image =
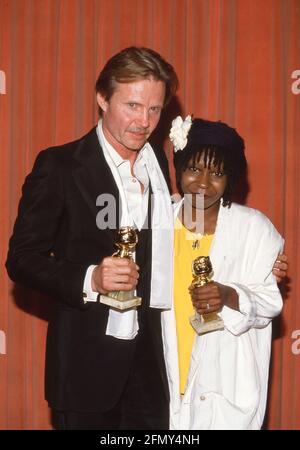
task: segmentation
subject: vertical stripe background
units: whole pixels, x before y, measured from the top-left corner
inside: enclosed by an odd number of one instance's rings
[[[0,264],[0,329],[6,335],[6,354],[0,354],[0,429],[51,429],[50,413],[44,398],[44,351],[49,302],[38,294],[13,285],[8,279],[4,266],[9,238],[17,212],[17,207],[24,178],[31,168],[37,153],[44,148],[78,138],[96,123],[97,115],[94,86],[98,73],[108,58],[126,46],[137,45],[152,47],[174,65],[181,83],[177,98],[163,124],[168,124],[177,112],[227,122],[237,128],[246,141],[249,166],[249,192],[246,203],[265,212],[286,238],[286,251],[290,264],[288,282],[282,288],[285,298],[284,312],[274,323],[274,335],[268,410],[265,427],[271,429],[300,429],[300,356],[292,353],[292,332],[300,329],[299,225],[300,221],[299,202],[300,96],[292,93],[292,72],[300,68],[300,2],[295,0],[14,0],[0,0],[0,69],[5,75],[5,94],[0,91]],[[172,164],[170,144],[165,140],[165,150]]]

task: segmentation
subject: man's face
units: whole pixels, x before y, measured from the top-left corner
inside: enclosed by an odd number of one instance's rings
[[[127,83],[116,83],[116,88],[110,99],[107,102],[100,93],[97,93],[97,101],[103,112],[102,119],[103,132],[107,140],[122,157],[126,158],[130,157],[132,151],[135,153],[142,148],[150,135],[157,125],[159,121],[164,102],[165,94],[165,83],[154,79],[151,77]]]

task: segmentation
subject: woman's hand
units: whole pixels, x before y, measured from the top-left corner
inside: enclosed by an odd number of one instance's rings
[[[274,275],[276,278],[277,283],[281,282],[286,276],[287,275],[288,263],[287,264],[288,259],[286,255],[284,254],[279,254],[274,264],[272,271]]]
[[[239,300],[237,292],[233,288],[213,281],[203,286],[199,287],[190,287],[189,289],[193,305],[195,309],[200,315],[219,311],[226,305],[232,309],[239,310]]]

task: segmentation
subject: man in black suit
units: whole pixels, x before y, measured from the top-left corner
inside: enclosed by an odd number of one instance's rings
[[[158,204],[166,221],[170,218],[171,205],[167,184],[169,178],[167,159],[162,151],[153,150],[147,140],[157,125],[163,108],[177,89],[178,80],[172,66],[151,49],[131,47],[122,51],[109,60],[100,74],[96,84],[97,100],[101,117],[98,126],[77,141],[43,151],[38,155],[31,173],[27,176],[9,249],[7,269],[12,279],[48,294],[55,300],[55,310],[48,327],[46,358],[46,398],[56,414],[59,429],[168,429],[168,406],[169,398],[162,346],[160,310],[170,305],[171,280],[161,260],[167,255],[164,264],[172,259],[172,240],[160,235],[160,216],[155,210]],[[131,224],[138,229],[139,240],[134,261],[113,257],[116,227]],[[125,312],[118,312],[100,302],[101,296],[111,291],[133,289],[142,297],[142,306]],[[101,215],[108,205],[110,213]],[[153,221],[157,222],[153,240]]]

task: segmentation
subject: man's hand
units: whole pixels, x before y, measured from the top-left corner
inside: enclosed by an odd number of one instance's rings
[[[286,276],[287,274],[288,265],[287,260],[288,260],[286,255],[284,254],[279,254],[274,264],[272,271],[274,275],[276,278],[277,283],[281,282]]]
[[[224,305],[228,306],[232,309],[239,310],[239,301],[237,292],[232,288],[228,286],[215,282],[210,282],[203,286],[194,288],[190,287],[190,292],[192,300],[193,305],[196,310],[200,315],[209,313],[216,312],[222,309]]]
[[[94,270],[92,276],[92,289],[101,294],[106,294],[112,291],[129,291],[135,289],[138,281],[139,275],[138,271],[139,267],[130,259],[115,257],[106,257],[101,262]]]

